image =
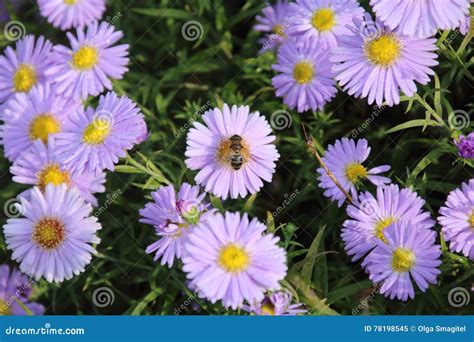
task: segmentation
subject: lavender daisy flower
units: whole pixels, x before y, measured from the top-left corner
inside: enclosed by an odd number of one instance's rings
[[[70,113],[81,107],[80,103],[57,95],[54,89],[47,85],[39,85],[32,90],[27,94],[19,93],[5,103],[3,110],[3,119],[4,123],[0,129],[0,134],[1,142],[4,146],[5,154],[7,158],[13,161],[23,152],[27,150],[32,146],[34,141],[39,140],[47,143],[49,137],[55,135],[60,132],[64,131]]]
[[[303,308],[303,304],[299,303],[295,304],[291,304],[292,302],[292,295],[288,291],[284,290],[280,290],[267,295],[265,297],[262,301],[249,306],[244,305],[242,308],[246,311],[256,315],[263,316],[290,316],[306,314],[307,310]]]
[[[322,108],[337,93],[336,84],[332,70],[333,64],[329,61],[330,51],[322,48],[316,44],[304,44],[298,48],[292,41],[288,41],[280,47],[278,54],[278,64],[272,66],[272,68],[280,73],[272,79],[272,84],[276,90],[276,95],[284,98],[284,103],[292,109],[297,108],[298,112],[303,112],[310,109],[315,111]]]
[[[249,113],[249,107],[245,106],[229,108],[228,104],[224,104],[223,110],[216,108],[203,114],[203,119],[206,125],[195,122],[187,137],[186,164],[191,170],[200,170],[195,179],[197,183],[205,187],[205,191],[210,192],[225,200],[230,194],[230,198],[245,197],[248,193],[252,194],[258,192],[263,186],[262,179],[268,182],[272,181],[272,176],[275,171],[275,161],[280,157],[273,143],[275,136],[271,135],[271,128],[266,119],[257,112]]]
[[[468,15],[467,15],[462,19],[460,23],[459,30],[460,31],[462,35],[467,35],[471,29],[472,25],[473,17],[472,18],[470,14]],[[474,1],[471,0],[471,3],[473,3]]]
[[[100,20],[105,10],[105,0],[38,0],[38,5],[42,16],[55,27],[64,30],[79,27],[81,28],[97,20]]]
[[[70,188],[77,188],[81,196],[88,202],[94,206],[98,205],[97,200],[93,194],[98,193],[105,192],[105,188],[104,184],[106,180],[105,173],[101,172],[97,173],[91,173],[85,172],[81,173],[73,172],[70,167],[65,166],[60,155],[57,150],[54,138],[50,137],[47,145],[40,140],[35,141],[30,149],[21,154],[10,169],[10,172],[14,175],[13,180],[18,183],[38,186],[43,192],[48,184],[58,185],[65,184]],[[30,197],[32,189],[28,189],[20,195]]]
[[[57,134],[56,145],[66,167],[76,172],[100,172],[105,169],[113,170],[120,157],[125,157],[126,151],[132,149],[136,143],[142,137],[144,121],[143,116],[135,103],[125,96],[119,97],[114,93],[109,93],[100,97],[96,110],[90,107],[85,110],[76,111],[71,115],[63,133]]]
[[[269,5],[262,9],[262,15],[255,16],[258,23],[253,27],[257,31],[265,32],[267,35],[258,42],[263,44],[262,52],[270,49],[274,49],[284,42],[287,38],[285,31],[289,25],[291,20],[288,1],[284,0],[278,0],[275,5]]]
[[[0,265],[0,316],[9,315],[26,315],[27,313],[18,303],[18,301],[25,305],[28,310],[35,315],[42,315],[45,309],[42,305],[29,301],[32,288],[32,280],[22,274],[16,268],[11,268],[7,265]]]
[[[390,170],[390,166],[386,165],[375,167],[368,170],[362,163],[367,159],[371,150],[366,139],[352,140],[345,137],[340,140],[336,140],[335,145],[329,145],[326,154],[322,159],[328,168],[334,175],[346,192],[350,193],[353,198],[357,198],[357,187],[358,183],[365,179],[378,186],[391,182],[389,178],[378,176],[378,174]],[[337,201],[339,208],[343,204],[346,198],[344,194],[334,183],[322,167],[316,170],[321,175],[317,178],[320,182],[319,186],[325,190],[324,195],[334,201]]]
[[[232,213],[226,212],[224,216],[220,214],[209,215],[208,219],[191,232],[185,245],[186,253],[183,259],[183,269],[198,291],[213,303],[222,299],[223,306],[235,309],[241,306],[245,300],[250,303],[263,301],[266,290],[274,290],[280,287],[279,283],[286,275],[286,252],[276,244],[279,239],[271,234],[262,235],[266,227],[256,219],[250,221],[245,213],[241,218],[239,213]]]
[[[460,136],[458,141],[455,141],[455,144],[458,150],[460,156],[465,159],[474,159],[474,131],[467,136]]]
[[[41,83],[44,83],[46,79],[45,72],[50,65],[49,55],[52,48],[52,43],[41,36],[36,40],[33,35],[28,35],[17,42],[15,51],[11,46],[5,49],[4,55],[0,56],[0,103],[5,101],[16,93],[27,93],[35,86]]]
[[[474,260],[474,179],[470,179],[468,183],[463,183],[461,187],[450,192],[443,207],[440,208],[438,221],[442,227],[442,232],[445,240],[450,242],[450,250],[457,253],[461,253],[472,260]]]
[[[399,189],[398,185],[391,184],[391,185],[377,187],[377,194],[375,198],[370,192],[361,193],[359,197],[358,205],[349,205],[347,208],[347,214],[351,219],[344,221],[341,236],[345,244],[345,248],[349,255],[353,256],[353,261],[359,260],[376,246],[376,238],[381,240],[387,243],[384,233],[385,229],[391,224],[400,220],[405,220],[411,225],[416,225],[423,228],[430,229],[434,226],[435,222],[431,218],[430,213],[423,211],[425,201],[419,197],[416,193],[409,189]]]
[[[309,41],[313,44],[323,49],[337,47],[339,36],[349,34],[353,29],[353,19],[358,18],[362,18],[364,11],[356,0],[297,0],[296,3],[292,3],[290,7],[294,14],[295,18],[290,26],[286,31],[289,36],[294,38],[298,42],[304,43]]]
[[[367,268],[369,274],[369,278],[375,283],[383,283],[380,292],[391,299],[397,298],[401,300],[406,301],[409,297],[413,299],[415,295],[412,280],[417,284],[421,291],[425,292],[429,285],[437,283],[437,275],[441,273],[438,267],[441,263],[440,257],[441,253],[440,246],[435,244],[435,234],[430,230],[412,223],[404,221],[398,221],[390,225],[384,232],[387,243],[379,239],[376,240],[377,246],[365,259],[362,266]]]
[[[55,62],[53,66],[47,70],[47,74],[53,82],[58,83],[57,92],[67,97],[72,97],[78,99],[86,99],[88,95],[98,96],[104,89],[112,89],[112,84],[110,79],[121,79],[123,75],[128,69],[126,66],[129,60],[128,55],[129,44],[113,46],[124,34],[120,31],[115,31],[114,27],[105,22],[99,24],[95,22],[87,26],[87,32],[81,29],[77,29],[77,38],[70,32],[67,33],[71,48],[60,45],[55,46],[52,60]]]
[[[412,0],[401,1],[385,0],[371,0],[370,4],[379,19],[391,30],[398,30],[401,34],[412,37],[418,37],[423,38],[435,35],[438,29],[444,30],[457,28],[464,17],[469,14],[469,0],[426,0],[422,1]]]
[[[437,56],[433,51],[437,50],[435,39],[429,39],[411,38],[392,31],[383,27],[379,22],[374,23],[368,14],[363,23],[358,23],[359,30],[354,34],[341,37],[338,47],[334,51],[332,61],[338,63],[333,69],[341,87],[351,95],[361,98],[368,98],[369,105],[375,102],[380,106],[385,102],[389,107],[400,103],[400,90],[406,95],[410,97],[416,93],[417,89],[415,82],[425,85],[430,81],[430,76],[434,74],[432,67],[438,64],[436,60]],[[370,28],[376,28],[378,32],[369,33]]]
[[[12,259],[20,262],[21,271],[37,280],[43,277],[49,282],[61,282],[81,273],[90,262],[95,250],[90,244],[96,244],[101,241],[96,235],[97,230],[102,228],[96,217],[90,216],[92,209],[91,205],[86,203],[81,197],[77,189],[68,190],[66,185],[55,186],[49,183],[46,188],[44,193],[36,186],[31,193],[31,199],[20,197],[21,203],[17,205],[18,211],[23,214],[25,218],[11,218],[3,228],[6,240],[7,248],[13,251]]]
[[[147,247],[146,253],[155,253],[154,262],[161,258],[161,264],[171,267],[175,259],[181,259],[184,254],[184,244],[191,230],[200,222],[204,221],[211,211],[207,211],[209,204],[204,201],[205,194],[199,194],[199,187],[190,185],[191,184],[183,183],[177,195],[172,185],[162,187],[151,194],[154,201],[146,204],[145,208],[140,210],[141,217],[140,222],[153,225],[159,240]]]

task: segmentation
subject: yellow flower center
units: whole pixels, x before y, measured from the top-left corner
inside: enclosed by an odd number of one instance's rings
[[[380,239],[386,243],[387,243],[387,241],[383,233],[384,229],[389,226],[389,225],[395,221],[395,218],[390,217],[390,218],[385,219],[378,222],[375,227],[375,236]]]
[[[59,164],[50,164],[45,167],[38,175],[38,181],[39,179],[38,185],[43,192],[47,184],[52,184],[56,186],[63,184],[70,185],[70,176],[68,172],[61,170]]]
[[[317,10],[313,15],[311,21],[312,25],[319,31],[322,32],[331,30],[334,26],[336,24],[335,20],[334,11],[329,8],[324,8]]]
[[[347,166],[346,171],[346,176],[349,182],[354,183],[356,183],[367,176],[367,169],[362,165],[358,163],[354,163]]]
[[[284,26],[282,25],[275,25],[272,29],[272,31],[276,34],[280,36],[284,36],[285,35],[284,32]]]
[[[88,70],[92,68],[97,64],[98,60],[98,52],[96,48],[91,46],[82,46],[78,51],[73,54],[72,59],[72,63],[74,68],[80,70]]]
[[[76,4],[77,0],[64,0],[64,3],[68,5],[72,5]]]
[[[471,228],[474,229],[474,210],[473,210],[469,218],[469,223]]]
[[[303,62],[298,62],[295,66],[293,72],[293,76],[296,81],[300,84],[304,84],[308,83],[313,79],[314,75],[314,69],[312,64],[308,62],[302,61]]]
[[[396,38],[392,35],[384,35],[366,43],[365,47],[365,51],[367,56],[372,63],[376,65],[387,67],[393,64],[400,54],[400,45]]]
[[[267,300],[266,300],[264,304],[262,305],[261,310],[263,314],[274,316],[275,314],[275,308],[271,301]]]
[[[52,114],[46,113],[37,116],[31,123],[29,129],[29,136],[31,140],[35,140],[40,139],[45,143],[47,143],[48,137],[51,134],[59,133],[61,128],[60,124],[56,118]]]
[[[7,302],[2,299],[0,299],[0,316],[2,316],[11,315],[11,311],[9,306],[8,306]]]
[[[64,241],[65,237],[65,229],[63,223],[62,223],[56,219],[45,218],[40,220],[34,227],[32,239],[41,247],[44,249],[49,250],[55,249],[57,247]]]
[[[392,268],[394,271],[401,272],[406,272],[410,270],[414,264],[416,259],[416,258],[415,254],[411,251],[406,249],[401,248],[397,248],[393,254],[392,259]]]
[[[218,261],[219,265],[223,268],[228,272],[237,273],[242,271],[246,269],[249,264],[250,259],[248,253],[242,248],[234,244],[230,244],[222,249],[219,254]]]
[[[91,145],[95,145],[102,144],[110,133],[111,128],[109,121],[102,119],[94,119],[86,128],[83,133],[83,142]]]
[[[13,77],[13,84],[15,92],[29,92],[32,87],[36,85],[37,81],[37,75],[35,70],[32,66],[25,64],[21,64],[15,73]]]

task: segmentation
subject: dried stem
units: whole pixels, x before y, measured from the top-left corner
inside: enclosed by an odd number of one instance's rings
[[[303,132],[304,134],[307,145],[311,152],[316,158],[326,172],[329,177],[339,189],[346,197],[346,201],[350,204],[354,204],[354,203],[351,196],[342,186],[331,171],[328,168],[322,159],[317,150],[314,144],[314,138],[311,136],[310,138],[307,134],[304,123],[302,123]]]

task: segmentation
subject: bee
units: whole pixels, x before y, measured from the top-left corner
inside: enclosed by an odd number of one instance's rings
[[[230,159],[231,165],[233,169],[237,171],[241,168],[244,161],[244,159],[241,153],[242,147],[243,149],[242,143],[242,139],[243,138],[236,134],[229,138],[230,144],[230,149],[232,153]]]

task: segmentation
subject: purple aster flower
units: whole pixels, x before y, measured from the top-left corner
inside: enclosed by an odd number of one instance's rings
[[[258,41],[263,44],[262,52],[267,50],[276,48],[287,39],[285,32],[286,28],[290,25],[292,19],[289,7],[288,1],[284,0],[278,0],[275,5],[269,5],[262,9],[262,15],[258,15],[256,19],[258,23],[254,26],[254,30],[266,33],[265,37]]]
[[[422,0],[424,1],[412,0],[397,1],[389,0],[371,0],[370,4],[379,19],[391,30],[398,30],[401,34],[412,37],[418,37],[422,38],[432,36],[436,34],[438,29],[444,30],[457,28],[464,17],[469,14],[469,0]]]
[[[472,260],[474,260],[474,179],[470,179],[468,183],[463,183],[461,187],[450,192],[444,206],[440,208],[438,221],[442,227],[442,232],[445,240],[450,242],[450,250],[457,253],[461,253]]]
[[[232,213],[226,212],[224,216],[220,214],[209,215],[206,221],[198,224],[197,228],[192,230],[185,245],[186,253],[183,259],[183,269],[198,291],[213,303],[222,299],[223,306],[235,309],[242,306],[244,300],[250,303],[263,301],[266,290],[274,290],[280,288],[279,282],[286,276],[287,269],[286,262],[286,252],[276,244],[280,239],[270,234],[263,235],[266,227],[256,219],[250,221],[245,213],[241,218],[239,213]]]
[[[140,210],[141,217],[140,222],[153,225],[159,240],[152,244],[146,249],[146,253],[152,253],[156,252],[154,259],[156,261],[161,258],[161,264],[171,267],[175,259],[181,259],[184,254],[184,244],[191,230],[200,222],[204,221],[211,211],[207,211],[209,204],[204,201],[205,193],[199,194],[199,186],[192,186],[187,183],[183,183],[178,193],[176,193],[172,185],[161,187],[156,191],[151,194],[154,201],[146,204],[145,208]]]
[[[65,30],[72,28],[80,27],[81,28],[97,20],[100,20],[105,10],[105,0],[38,0],[38,5],[42,16],[55,27]]]
[[[249,306],[244,305],[242,308],[246,311],[260,316],[290,316],[306,314],[307,310],[303,308],[303,304],[299,303],[295,304],[292,304],[292,295],[288,291],[284,290],[280,290],[267,295],[265,297],[262,301]]]
[[[25,315],[27,314],[23,308],[18,303],[18,301],[25,305],[28,310],[35,315],[42,315],[45,309],[42,305],[28,301],[32,290],[33,280],[27,277],[14,268],[11,268],[7,265],[0,265],[0,316],[7,315]]]
[[[49,183],[46,187],[44,194],[37,186],[33,189],[30,199],[20,198],[22,204],[17,204],[18,211],[26,217],[9,219],[3,229],[6,240],[7,248],[13,251],[12,259],[19,262],[21,271],[37,280],[43,277],[49,282],[61,282],[83,272],[92,259],[91,255],[96,253],[91,244],[97,244],[101,241],[96,235],[97,230],[102,228],[96,217],[90,216],[92,209],[91,205],[86,203],[81,197],[77,189],[67,189],[66,185],[55,186]]]
[[[200,170],[195,179],[197,183],[205,187],[205,191],[210,192],[219,197],[226,199],[230,194],[230,198],[245,197],[248,193],[252,194],[258,192],[263,186],[262,180],[270,182],[276,166],[275,162],[280,157],[273,142],[276,138],[271,133],[271,128],[266,119],[257,112],[249,113],[249,107],[245,106],[229,108],[228,104],[224,104],[223,110],[216,108],[203,114],[203,119],[206,125],[195,122],[187,137],[186,164],[191,170]]]
[[[100,97],[98,106],[95,110],[90,107],[85,110],[79,110],[69,116],[69,121],[65,128],[64,133],[57,134],[56,145],[65,165],[72,170],[78,172],[99,172],[105,169],[113,170],[120,157],[125,157],[126,151],[132,149],[143,133],[143,116],[135,103],[125,96],[119,97],[114,93],[109,93]]]
[[[280,73],[272,79],[272,84],[276,90],[276,95],[284,98],[284,103],[292,109],[297,108],[298,112],[303,112],[310,109],[315,111],[322,108],[337,93],[336,84],[332,70],[333,64],[329,61],[330,51],[322,48],[316,44],[304,44],[298,48],[292,41],[287,41],[280,48],[278,54],[278,64],[271,66]]]
[[[377,195],[375,198],[370,192],[360,193],[358,205],[349,205],[347,208],[347,213],[350,218],[344,222],[341,236],[345,244],[345,248],[350,256],[354,256],[352,260],[355,261],[360,259],[376,246],[376,238],[386,242],[384,235],[385,229],[391,224],[400,220],[405,220],[411,225],[416,225],[430,230],[434,226],[435,221],[431,219],[430,213],[423,211],[425,201],[419,197],[416,193],[409,189],[399,189],[398,185],[391,184],[377,187]]]
[[[47,143],[49,137],[55,135],[60,132],[64,131],[70,113],[81,107],[80,103],[57,95],[54,88],[52,88],[48,85],[39,85],[32,90],[27,94],[21,93],[17,94],[5,103],[3,110],[3,119],[4,123],[0,129],[0,134],[1,142],[4,146],[5,153],[6,157],[13,161],[23,152],[29,149],[37,139]]]
[[[368,14],[364,22],[356,24],[361,28],[351,35],[342,36],[332,58],[337,64],[333,69],[341,87],[351,95],[361,98],[368,98],[369,105],[375,102],[380,106],[385,102],[389,107],[400,103],[400,90],[406,95],[410,97],[416,93],[417,89],[415,81],[423,85],[427,84],[434,73],[431,67],[439,64],[436,60],[437,56],[433,51],[437,50],[435,39],[429,39],[411,38],[392,31],[384,27],[378,22],[374,23]],[[371,28],[375,32],[370,32]]]
[[[368,170],[362,163],[367,159],[371,150],[366,139],[353,140],[344,137],[340,140],[336,140],[335,145],[329,145],[325,155],[322,159],[328,168],[334,175],[342,187],[355,199],[357,198],[357,187],[358,183],[365,179],[378,186],[391,182],[389,178],[376,175],[390,170],[390,166],[386,165],[375,167]],[[343,204],[346,198],[344,194],[334,183],[323,168],[316,169],[320,175],[318,179],[320,182],[319,186],[325,190],[324,195],[334,201],[337,201],[339,208]]]
[[[48,184],[58,185],[65,184],[70,188],[77,188],[81,196],[88,202],[97,207],[97,200],[93,194],[104,192],[105,188],[104,184],[106,180],[105,173],[101,172],[97,173],[84,172],[82,173],[72,172],[70,167],[65,166],[58,151],[53,137],[50,137],[47,145],[40,140],[36,140],[31,148],[20,155],[15,161],[9,171],[14,175],[13,180],[18,183],[24,184],[37,185],[43,192]],[[20,195],[30,197],[32,189],[28,189]]]
[[[458,141],[455,141],[455,144],[458,150],[460,156],[465,159],[474,159],[474,131],[467,136],[460,136]]]
[[[377,246],[365,259],[362,266],[367,268],[369,274],[369,278],[375,283],[383,283],[380,292],[391,299],[397,298],[401,300],[406,301],[409,297],[413,299],[415,294],[412,279],[424,293],[430,284],[437,284],[437,275],[441,273],[438,267],[441,263],[440,257],[441,253],[441,247],[435,244],[435,235],[433,231],[412,223],[405,221],[399,221],[392,224],[383,231],[387,242],[377,239],[376,242]]]
[[[45,72],[50,65],[49,55],[52,48],[52,43],[41,36],[36,40],[33,35],[28,35],[17,42],[15,51],[11,46],[5,49],[4,55],[0,56],[0,103],[5,101],[16,93],[27,93],[35,86],[41,83],[44,83],[46,79]]]
[[[129,44],[113,46],[124,34],[120,31],[115,31],[114,27],[105,22],[99,24],[95,22],[87,26],[87,33],[82,29],[77,29],[77,38],[70,32],[67,33],[71,48],[60,45],[55,46],[52,60],[55,62],[53,66],[47,70],[47,74],[53,82],[58,84],[57,90],[59,94],[69,97],[84,99],[89,95],[97,96],[105,89],[112,89],[112,84],[110,79],[121,79],[123,75],[128,69],[126,66],[129,60],[128,55]]]
[[[463,35],[467,35],[470,30],[471,30],[472,22],[472,18],[470,14],[468,15],[467,15],[462,19],[460,23],[459,30]],[[471,0],[471,3],[473,3],[474,1]]]
[[[296,3],[292,3],[290,7],[294,13],[295,17],[290,26],[286,31],[288,35],[300,43],[305,43],[309,41],[321,49],[337,47],[339,36],[351,33],[354,18],[362,18],[364,11],[356,0],[297,0]]]

